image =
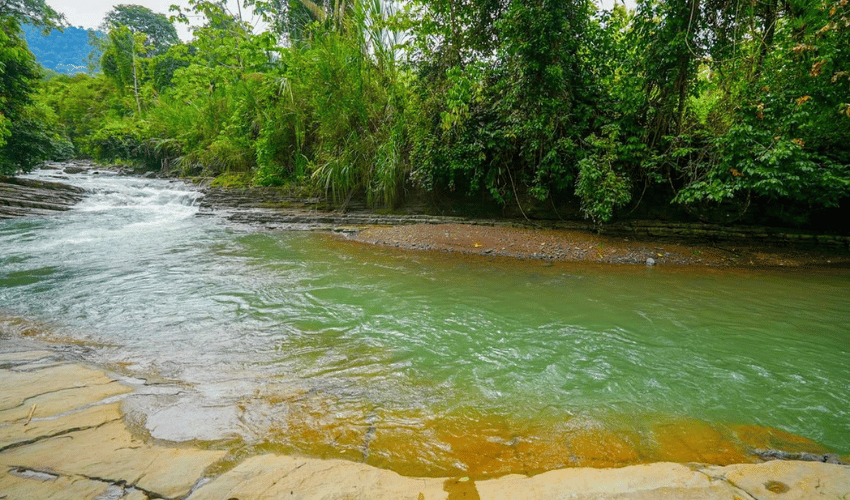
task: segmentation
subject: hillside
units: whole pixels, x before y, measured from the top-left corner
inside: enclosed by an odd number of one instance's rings
[[[60,73],[74,74],[86,71],[86,58],[91,51],[91,47],[88,41],[88,30],[81,27],[68,27],[62,32],[53,29],[48,36],[42,35],[39,29],[25,25],[23,31],[30,49],[42,66]]]

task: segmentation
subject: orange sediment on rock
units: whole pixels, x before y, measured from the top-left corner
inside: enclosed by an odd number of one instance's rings
[[[801,436],[777,429],[752,425],[737,425],[729,427],[742,442],[748,444],[752,450],[780,450],[788,452],[821,454],[830,452],[829,449],[821,444]]]
[[[723,425],[689,419],[669,420],[652,423],[636,423],[635,428],[618,428],[599,422],[556,421],[529,422],[514,416],[485,414],[469,409],[429,415],[419,409],[402,411],[349,409],[341,413],[302,400],[280,415],[282,420],[269,436],[270,445],[283,453],[298,453],[323,458],[343,458],[364,463],[412,477],[467,477],[478,480],[513,474],[533,475],[566,467],[585,467],[608,468],[655,462],[698,463],[721,465],[762,461],[756,451],[777,450],[790,453],[828,453],[828,449],[813,441],[784,431],[752,425]]]
[[[637,445],[640,441],[639,434],[627,431],[612,432],[608,430],[591,428],[572,432],[567,438],[567,444],[571,451],[571,465],[583,467],[619,467],[640,462],[641,458]]]
[[[654,439],[653,447],[646,455],[657,457],[657,461],[665,461],[681,463],[690,462],[707,463],[717,465],[727,465],[735,463],[750,463],[758,461],[757,457],[748,452],[746,444],[740,441],[729,431],[721,427],[698,421],[687,420],[668,423],[656,426],[652,431]]]

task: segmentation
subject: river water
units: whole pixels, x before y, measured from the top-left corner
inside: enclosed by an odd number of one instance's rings
[[[0,221],[0,316],[24,319],[52,339],[80,345],[87,360],[148,382],[148,395],[125,407],[155,439],[207,441],[231,448],[236,456],[267,450],[360,460],[408,474],[494,474],[537,471],[572,465],[614,466],[658,460],[722,462],[753,461],[757,450],[850,453],[850,273],[841,270],[753,271],[543,263],[430,252],[397,251],[360,245],[336,235],[299,231],[272,232],[231,224],[216,216],[198,216],[199,192],[181,183],[103,174],[70,175],[67,182],[87,188],[91,194],[70,212],[46,218]],[[38,171],[33,176],[49,179],[56,171]]]

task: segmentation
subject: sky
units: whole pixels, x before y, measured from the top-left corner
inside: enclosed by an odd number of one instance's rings
[[[168,9],[171,4],[179,4],[186,7],[189,3],[184,0],[129,0],[125,2],[112,0],[47,0],[47,4],[65,15],[70,25],[85,28],[98,28],[107,12],[111,10],[114,5],[124,3],[142,5],[149,8],[155,12],[169,15]]]
[[[59,12],[64,14],[70,25],[87,29],[98,29],[102,23],[106,13],[113,9],[114,5],[120,4],[141,5],[150,9],[154,12],[170,16],[169,7],[173,4],[179,5],[188,11],[188,0],[52,0],[46,0],[46,3]],[[179,24],[175,25],[181,40],[188,41],[192,38],[189,29],[186,25]],[[227,4],[233,13],[237,12],[237,0],[228,0]],[[251,23],[251,17],[246,15],[245,20]]]
[[[56,0],[46,0],[47,4],[65,15],[69,24],[76,27],[90,28],[97,29],[101,24],[106,13],[110,11],[117,4],[132,4],[145,6],[156,13],[160,13],[170,16],[169,7],[173,4],[180,5],[185,10],[188,6],[188,0]],[[188,27],[179,24],[175,26],[181,39],[188,42],[191,38],[191,34]],[[615,0],[594,0],[603,8],[610,9]],[[232,13],[237,13],[237,2],[242,0],[226,0]],[[258,24],[255,19],[252,23],[252,17],[243,11],[243,18],[251,24]],[[633,5],[635,0],[626,0],[626,4]]]

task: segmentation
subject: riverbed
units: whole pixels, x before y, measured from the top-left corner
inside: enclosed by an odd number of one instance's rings
[[[73,346],[76,357],[145,382],[146,389],[124,402],[125,417],[141,432],[162,441],[211,443],[245,456],[266,450],[359,461],[415,476],[492,475],[537,472],[571,466],[620,466],[660,461],[724,464],[760,461],[767,452],[850,455],[850,302],[846,297],[850,275],[845,269],[722,269],[552,261],[370,246],[330,233],[261,230],[213,216],[198,217],[199,190],[180,182],[119,176],[106,171],[68,176],[67,182],[86,188],[91,194],[71,211],[56,216],[0,222],[0,290],[4,335],[25,335]]]

